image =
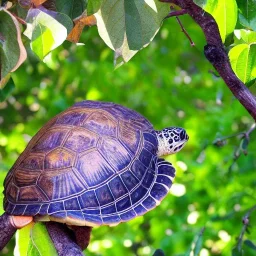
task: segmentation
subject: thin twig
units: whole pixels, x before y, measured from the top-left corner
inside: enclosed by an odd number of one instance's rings
[[[176,16],[180,16],[188,13],[187,12],[187,11],[183,9],[174,11],[172,6],[170,7],[172,11],[164,18],[166,19],[172,17],[174,17],[174,15],[181,28],[183,33],[185,34],[188,39],[189,39],[190,43],[191,46],[195,46],[195,44],[192,40],[188,33],[185,29],[179,18]]]
[[[183,33],[185,34],[188,39],[189,39],[190,43],[191,46],[195,46],[195,43],[194,43],[189,35],[182,24],[179,18],[177,16],[176,19],[178,22],[181,28]]]
[[[242,220],[243,226],[238,239],[236,247],[237,247],[240,252],[242,248],[243,238],[245,233],[249,225],[249,218],[251,214],[255,209],[256,211],[256,205],[253,206],[253,207],[249,209],[243,217]]]
[[[173,17],[176,16],[174,17],[180,16],[188,13],[187,12],[187,11],[182,9],[182,10],[171,11],[165,18],[166,19],[172,17]]]

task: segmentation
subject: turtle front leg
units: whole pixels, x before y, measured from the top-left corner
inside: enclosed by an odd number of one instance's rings
[[[75,239],[74,235],[70,229],[65,225],[60,223],[50,221],[45,223],[49,234],[53,242],[59,256],[80,256],[84,255],[81,249],[77,244],[75,241]]]
[[[2,250],[12,237],[16,231],[16,230],[25,226],[34,220],[33,219],[31,216],[12,216],[5,213],[1,216],[0,217],[0,251]]]

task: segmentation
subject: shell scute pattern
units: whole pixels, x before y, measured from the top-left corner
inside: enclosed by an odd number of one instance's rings
[[[44,155],[40,154],[31,154],[31,155],[23,160],[20,164],[20,168],[22,168],[28,170],[42,170],[43,168],[44,159]]]
[[[75,160],[75,156],[76,156],[74,152],[70,151],[67,149],[61,147],[57,147],[47,154],[46,153],[44,164],[45,169],[55,169],[72,167],[74,164]]]
[[[73,198],[68,199],[64,201],[64,204],[65,210],[81,210],[81,206],[80,205],[77,197],[73,197]]]
[[[144,117],[133,111],[112,103],[106,103],[85,101],[77,104],[63,112],[51,121],[33,138],[28,147],[10,172],[5,182],[6,188],[5,210],[10,214],[21,215],[48,215],[50,219],[71,224],[88,225],[116,224],[122,221],[126,221],[144,213],[155,206],[160,199],[166,194],[171,180],[165,180],[170,176],[174,175],[174,169],[170,164],[156,157],[157,139],[152,126]]]
[[[53,194],[52,198],[53,200],[55,199],[56,200],[69,197],[70,195],[74,195],[79,193],[85,190],[85,186],[82,181],[78,178],[74,172],[69,169],[69,171],[65,173],[60,174],[53,177],[52,176],[53,190]],[[60,185],[61,183],[61,187]]]
[[[105,138],[107,139],[103,139],[98,148],[101,154],[111,166],[113,170],[118,171],[122,170],[123,169],[128,166],[129,163],[131,162],[132,158],[125,148],[123,146],[117,139],[113,138]]]
[[[111,167],[107,162],[97,150],[93,150],[95,151],[90,151],[80,157],[79,157],[76,168],[87,185],[89,187],[93,187],[105,183],[105,181],[112,177],[115,173],[113,169]],[[86,170],[90,170],[89,172]]]
[[[103,186],[95,190],[96,194],[96,195],[99,202],[100,206],[103,206],[108,204],[115,201],[114,200],[114,199],[110,190],[108,186],[109,185],[103,185]]]
[[[119,176],[117,176],[109,182],[109,186],[115,199],[117,199],[129,193],[128,192],[128,191],[124,184],[122,180]]]
[[[145,208],[149,210],[155,207],[156,205],[156,201],[150,196],[146,198],[142,203],[142,204]]]
[[[150,188],[150,187],[153,182],[155,178],[155,177],[154,173],[149,170],[146,172],[146,174],[143,179],[142,184],[144,187],[149,188]]]
[[[95,148],[96,147],[99,136],[95,133],[91,131],[80,128],[76,128],[72,129],[69,136],[66,141],[63,147],[71,150],[77,153],[81,153],[89,149]]]
[[[153,187],[150,194],[151,194],[152,197],[159,201],[166,195],[168,191],[166,187],[164,185],[156,183]]]
[[[112,214],[116,212],[117,210],[115,206],[116,205],[112,205],[105,207],[101,209],[101,214],[104,215]]]
[[[79,111],[69,111],[66,113],[59,116],[55,123],[56,127],[58,125],[64,125],[77,126],[81,126],[81,125],[84,121],[88,115],[88,114],[85,113],[78,110]]]
[[[145,196],[148,191],[145,187],[141,186],[137,187],[131,194],[131,200],[133,204],[135,204],[139,201]]]
[[[147,170],[147,168],[140,160],[136,159],[133,163],[131,167],[131,169],[132,173],[136,176],[138,180],[141,180],[145,174]]]
[[[117,123],[115,119],[111,117],[111,116],[108,112],[102,111],[95,111],[97,112],[93,112],[86,120],[82,126],[88,130],[93,131],[96,133],[98,133],[104,136],[111,136],[116,137],[117,131]]]
[[[41,206],[40,204],[34,204],[30,205],[27,205],[26,210],[27,211],[31,213],[33,215],[34,215],[38,214],[39,210],[40,210]]]
[[[61,145],[64,139],[67,132],[67,130],[56,130],[55,129],[47,131],[47,133],[41,137],[37,143],[33,146],[32,151],[33,152],[41,152],[43,153],[48,152],[53,149]]]
[[[127,196],[121,199],[122,200],[117,201],[116,206],[117,211],[121,212],[121,211],[125,210],[130,207],[131,207],[131,203],[130,196]]]
[[[14,183],[19,187],[34,185],[36,185],[36,184],[38,177],[41,173],[41,171],[39,170],[32,170],[30,169],[26,170],[22,169],[18,169],[16,172],[15,178],[14,179]]]
[[[134,209],[137,215],[140,216],[146,213],[147,211],[147,209],[141,205],[139,205],[134,208]]]
[[[82,209],[93,208],[99,208],[99,206],[100,206],[98,201],[94,190],[89,190],[91,191],[87,191],[80,196],[78,198],[80,204],[82,208]]]

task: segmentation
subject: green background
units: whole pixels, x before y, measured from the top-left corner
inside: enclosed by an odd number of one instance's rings
[[[130,62],[115,70],[113,66],[113,53],[104,44],[97,34],[96,26],[87,30],[81,39],[85,46],[76,46],[67,42],[47,57],[46,63],[40,62],[31,53],[29,59],[12,76],[16,85],[14,93],[4,102],[0,103],[0,184],[2,184],[6,174],[31,138],[47,120],[78,101],[86,99],[116,102],[139,112],[151,121],[157,130],[169,126],[180,126],[185,128],[190,136],[190,140],[181,152],[167,158],[176,167],[177,175],[172,191],[157,208],[143,216],[114,227],[101,227],[93,229],[91,242],[86,255],[152,255],[156,248],[160,248],[168,255],[184,255],[191,247],[201,228],[205,226],[201,255],[230,255],[242,228],[242,217],[255,203],[256,195],[255,191],[256,187],[255,173],[256,131],[251,134],[247,157],[242,155],[234,163],[233,156],[241,141],[239,137],[231,137],[223,147],[217,147],[212,143],[218,138],[235,134],[248,130],[253,123],[252,119],[230,92],[203,55],[204,37],[199,27],[188,17],[180,18],[196,45],[192,48],[174,18],[167,20],[153,42],[145,49],[137,54]],[[256,212],[251,217],[250,233],[244,237],[256,243]],[[14,240],[12,240],[0,255],[13,255]],[[244,245],[245,255],[255,255],[255,251]]]

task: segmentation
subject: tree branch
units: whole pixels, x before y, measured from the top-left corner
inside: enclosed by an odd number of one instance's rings
[[[162,2],[171,3],[177,5],[190,15],[195,21],[202,29],[205,35],[207,43],[204,50],[206,58],[208,59],[218,72],[233,94],[240,102],[254,119],[256,122],[256,98],[245,85],[242,81],[240,81],[233,71],[231,67],[229,59],[222,43],[221,37],[219,31],[218,26],[216,22],[212,16],[194,3],[193,0],[159,0]]]
[[[256,205],[253,206],[253,207],[249,209],[243,217],[242,222],[243,222],[243,226],[238,239],[236,247],[238,248],[239,252],[243,249],[242,248],[243,238],[246,231],[249,226],[250,220],[249,222],[249,218],[252,212],[256,210]]]

